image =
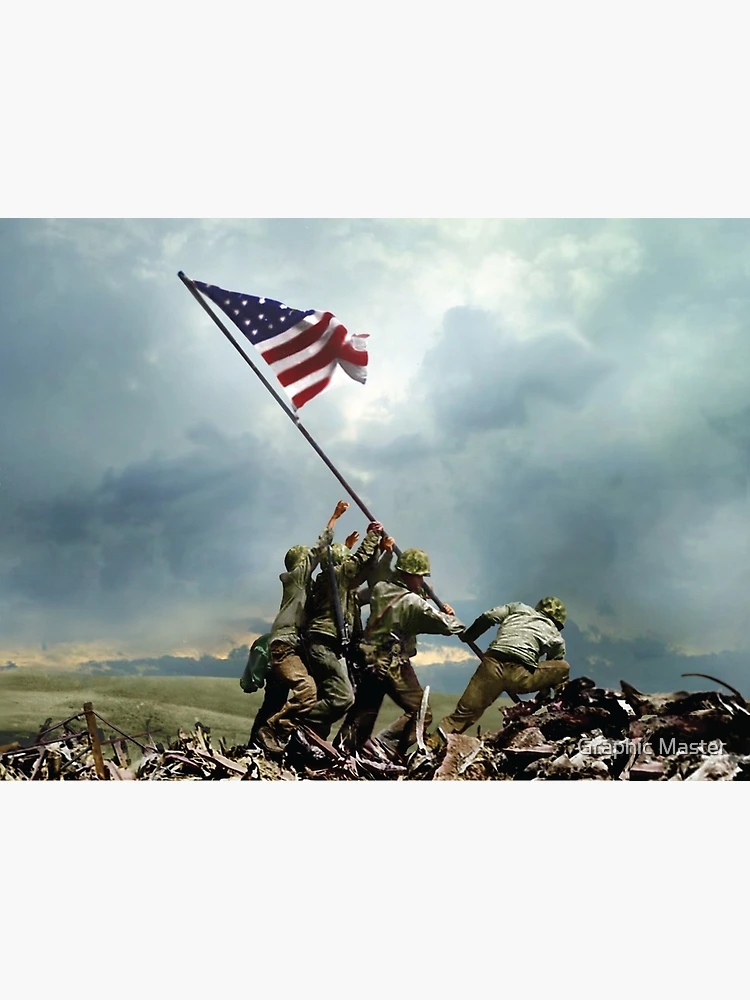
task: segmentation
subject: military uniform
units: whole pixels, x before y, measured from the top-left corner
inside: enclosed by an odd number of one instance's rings
[[[423,690],[410,661],[417,651],[417,634],[451,635],[463,632],[464,624],[453,615],[445,614],[432,607],[425,598],[409,589],[399,573],[390,572],[390,562],[380,559],[377,574],[385,577],[371,587],[371,613],[360,648],[367,664],[358,683],[355,702],[346,717],[336,741],[350,751],[361,747],[370,738],[384,698],[387,694],[404,712],[397,720],[377,734],[377,740],[396,752],[404,752],[416,740],[416,722],[423,694]],[[397,569],[420,576],[429,575],[429,562],[425,554],[417,550],[406,550],[399,559]],[[424,724],[429,724],[432,715],[428,707]],[[424,560],[408,558],[417,552]]]
[[[560,632],[566,617],[565,607],[558,598],[542,598],[535,608],[518,601],[494,608],[479,616],[462,637],[465,641],[474,641],[495,623],[500,627],[452,714],[442,720],[438,727],[445,733],[462,733],[477,721],[502,693],[516,694],[550,690],[558,687],[568,680],[570,667],[565,660],[565,644]]]
[[[286,558],[287,571],[279,575],[283,590],[280,609],[273,623],[269,641],[271,667],[266,687],[266,695],[252,730],[251,739],[255,737],[262,726],[278,729],[283,736],[289,735],[297,723],[310,712],[317,700],[316,684],[300,654],[300,635],[312,575],[326,548],[332,541],[334,528],[327,526],[313,547],[295,546],[288,551]]]
[[[341,658],[341,641],[334,615],[327,564],[314,582],[306,613],[308,624],[306,634],[308,658],[311,673],[317,686],[317,700],[304,719],[321,737],[327,738],[334,723],[341,719],[354,702],[354,694],[345,665]],[[370,530],[354,553],[350,554],[343,545],[333,546],[334,570],[343,617],[349,628],[352,641],[356,642],[361,634],[360,606],[357,590],[366,578],[380,542],[380,534]]]

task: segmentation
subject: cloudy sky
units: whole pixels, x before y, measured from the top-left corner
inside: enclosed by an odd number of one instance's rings
[[[750,223],[743,221],[300,219],[260,220],[7,220],[0,222],[0,269],[4,277],[0,347],[0,662],[72,666],[85,661],[226,653],[256,636],[277,610],[283,554],[291,544],[314,541],[343,490],[179,281],[176,271],[230,289],[277,298],[295,307],[329,309],[353,331],[371,334],[369,380],[364,388],[339,373],[332,389],[304,407],[301,420],[403,547],[422,546],[432,557],[434,588],[466,621],[495,604],[557,594],[570,608],[569,644],[574,670],[607,679],[617,651],[652,651],[661,685],[681,686],[675,663],[707,664],[742,682],[749,647],[750,542],[748,488],[750,445]],[[459,688],[474,663],[457,640],[424,646],[422,679],[446,679],[446,662]],[[340,535],[366,526],[354,504],[340,524]]]

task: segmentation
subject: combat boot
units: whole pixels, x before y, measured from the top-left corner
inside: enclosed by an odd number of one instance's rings
[[[443,730],[438,727],[435,732],[429,735],[425,740],[425,744],[428,750],[434,753],[443,750],[447,744],[447,738]]]
[[[279,754],[283,753],[289,740],[289,736],[281,733],[278,728],[265,724],[258,729],[255,739],[262,749],[273,754]]]
[[[391,753],[389,753],[390,747],[387,747],[381,742],[374,737],[370,737],[362,746],[362,750],[383,762],[392,762],[393,758]]]

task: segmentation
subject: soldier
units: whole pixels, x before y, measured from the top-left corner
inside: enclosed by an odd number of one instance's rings
[[[337,744],[351,751],[363,747],[377,751],[382,746],[394,752],[404,753],[416,738],[416,721],[423,693],[410,659],[417,652],[416,639],[418,634],[450,635],[463,633],[464,626],[447,605],[445,613],[434,609],[421,594],[425,576],[430,576],[430,563],[427,554],[418,549],[407,549],[398,557],[395,573],[386,573],[390,578],[373,583],[371,597],[371,613],[360,648],[367,663],[357,687],[355,702],[348,714],[337,737]],[[380,731],[374,741],[370,738],[384,697],[387,693],[404,712],[393,724]],[[378,573],[382,575],[388,570],[382,559],[378,565]],[[431,720],[429,708],[426,715],[426,725]],[[392,546],[393,539],[385,540],[386,547]]]
[[[444,734],[465,732],[502,693],[547,692],[560,686],[568,680],[570,667],[565,660],[565,642],[560,634],[566,619],[566,607],[557,597],[544,597],[534,607],[516,602],[494,608],[479,616],[460,638],[464,641],[474,641],[493,624],[500,624],[497,635],[486,651],[481,662],[460,699],[454,712],[441,721],[439,728]],[[441,743],[439,732],[429,737],[428,744],[434,748]],[[539,662],[545,654],[546,660]]]
[[[345,664],[341,660],[343,638],[339,633],[336,621],[327,566],[328,555],[324,551],[322,571],[315,580],[306,611],[307,624],[306,635],[310,671],[317,685],[318,699],[306,716],[305,721],[318,735],[327,740],[332,725],[343,717],[354,701],[354,693]],[[355,552],[350,553],[346,546],[338,543],[331,546],[336,581],[341,610],[353,642],[357,642],[361,633],[360,608],[357,590],[366,578],[379,546],[383,529],[379,522],[370,522],[366,536]]]
[[[312,574],[327,546],[332,542],[335,523],[350,506],[346,501],[339,501],[326,527],[312,549],[304,545],[296,545],[289,549],[285,557],[286,572],[280,574],[283,592],[280,608],[272,626],[269,642],[270,656],[270,668],[264,701],[254,723],[251,738],[268,750],[277,752],[282,750],[296,724],[310,712],[317,700],[316,684],[300,655],[300,635]]]

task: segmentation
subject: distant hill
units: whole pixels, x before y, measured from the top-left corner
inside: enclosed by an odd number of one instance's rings
[[[750,652],[736,651],[690,656],[674,651],[662,642],[646,636],[629,640],[612,638],[596,632],[584,633],[570,620],[564,632],[572,676],[588,675],[600,686],[617,688],[622,678],[644,691],[695,690],[705,687],[706,682],[699,679],[682,677],[682,673],[701,672],[717,676],[738,688],[750,698]],[[80,664],[80,671],[89,676],[174,677],[194,677],[239,679],[247,662],[248,644],[234,647],[225,658],[207,655],[197,657],[164,655],[156,658],[121,659],[102,661],[88,661]],[[422,683],[447,694],[461,694],[476,665],[476,660],[452,662],[419,668],[418,674]],[[25,671],[10,663],[0,666],[0,675]],[[433,637],[422,636],[419,649],[429,651]],[[495,633],[493,628],[479,641],[484,647]],[[267,623],[258,622],[256,628],[267,627]]]
[[[19,668],[0,673],[0,730],[3,734],[2,742],[28,738],[36,733],[47,718],[57,722],[69,717],[81,709],[84,702],[91,701],[99,714],[131,735],[150,730],[162,741],[175,738],[178,728],[192,728],[197,720],[210,728],[213,738],[223,737],[230,745],[246,743],[256,713],[261,705],[263,691],[248,695],[241,690],[237,679],[204,677],[103,676],[64,671],[39,671],[26,668]],[[430,703],[436,722],[455,707],[457,695],[430,694]],[[485,731],[499,728],[501,720],[498,703],[486,712],[480,724]],[[401,711],[386,697],[378,722],[378,728],[397,718]]]

